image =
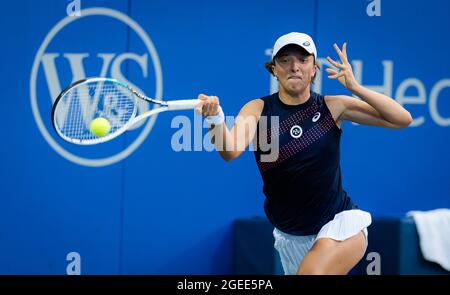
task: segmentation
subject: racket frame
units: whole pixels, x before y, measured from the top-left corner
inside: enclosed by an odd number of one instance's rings
[[[147,97],[143,94],[137,91],[127,84],[115,79],[109,78],[93,77],[95,78],[88,78],[77,81],[65,88],[58,96],[53,104],[51,115],[53,128],[61,138],[68,142],[79,145],[91,145],[105,142],[117,137],[126,131],[132,125],[139,121],[155,114],[168,110],[169,106],[168,102]],[[65,96],[72,89],[81,85],[90,83],[92,82],[110,82],[115,83],[125,88],[132,93],[135,103],[133,113],[129,120],[121,127],[114,132],[98,138],[85,140],[69,137],[63,134],[57,126],[56,117],[56,111],[58,104]],[[137,98],[139,98],[157,105],[161,107],[154,108],[136,117],[137,111]]]

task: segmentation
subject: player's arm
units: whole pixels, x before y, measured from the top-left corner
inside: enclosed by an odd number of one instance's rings
[[[374,103],[377,107],[371,106],[368,102],[352,97],[344,95],[340,95],[336,96],[330,96],[329,100],[337,106],[339,111],[338,120],[341,121],[350,121],[365,125],[376,126],[390,128],[406,128],[412,121],[411,115],[404,109],[396,102],[389,98],[374,98],[379,100]]]
[[[248,146],[255,136],[257,126],[264,104],[264,102],[260,99],[256,99],[249,102],[243,106],[235,120],[234,126],[229,130],[224,122],[216,125],[211,125],[209,133],[216,148],[220,155],[224,160],[229,161],[239,157]],[[219,99],[215,96],[208,96],[200,94],[198,98],[200,102],[195,109],[205,117],[219,115],[220,111]]]

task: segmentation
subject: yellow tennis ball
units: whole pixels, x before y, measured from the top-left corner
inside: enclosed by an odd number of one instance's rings
[[[104,136],[108,134],[111,128],[111,124],[110,123],[107,119],[100,117],[91,121],[90,125],[90,129],[91,133],[98,137],[100,137]]]

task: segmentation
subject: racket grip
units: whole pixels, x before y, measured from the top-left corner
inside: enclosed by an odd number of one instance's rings
[[[187,100],[179,100],[169,101],[167,102],[168,110],[183,110],[194,109],[195,107],[199,102],[199,100],[197,99],[189,99]]]

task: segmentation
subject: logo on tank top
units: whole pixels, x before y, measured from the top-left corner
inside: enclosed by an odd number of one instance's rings
[[[290,130],[290,134],[293,138],[297,138],[301,137],[301,136],[303,132],[302,128],[300,127],[301,126],[296,125],[292,126]]]
[[[312,117],[312,122],[317,122],[319,119],[321,115],[320,112],[316,112],[313,118]]]

